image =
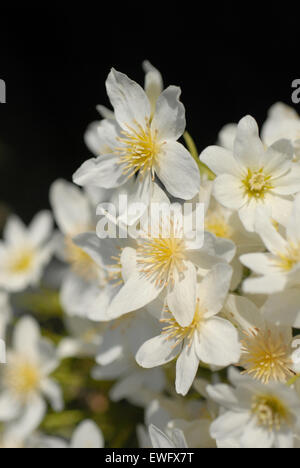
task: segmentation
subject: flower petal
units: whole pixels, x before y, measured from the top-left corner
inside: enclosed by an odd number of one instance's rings
[[[159,141],[166,140],[178,140],[184,132],[186,124],[185,113],[185,108],[179,99],[181,92],[180,88],[173,86],[169,86],[159,97],[156,104],[155,113],[153,118],[151,127],[157,131],[157,137]]]
[[[238,334],[236,329],[229,321],[219,317],[214,317],[203,323],[199,335],[199,341],[197,344],[197,354],[199,359],[208,364],[225,367],[229,365],[238,363],[241,351]]]
[[[200,159],[204,164],[208,166],[210,170],[218,176],[224,174],[229,174],[238,177],[240,173],[240,166],[236,161],[234,157],[232,152],[224,148],[217,146],[209,146],[200,154]]]
[[[159,178],[169,193],[175,197],[188,200],[192,199],[200,190],[200,176],[198,166],[189,152],[180,143],[173,141],[168,141],[163,146],[160,153],[157,158],[155,169]]]
[[[196,270],[194,266],[191,262],[185,262],[186,269],[184,272],[184,278],[177,278],[173,288],[168,294],[167,299],[168,305],[177,322],[183,327],[190,325],[193,319],[195,313],[196,303]]]
[[[176,392],[184,396],[188,393],[195,379],[199,365],[199,360],[196,353],[194,339],[189,346],[189,344],[185,344],[179,357],[177,360],[176,369]]]
[[[120,158],[118,155],[111,154],[107,154],[85,161],[73,176],[73,181],[78,185],[83,186],[87,185],[96,186],[107,189],[115,188],[120,186],[126,182],[127,178],[123,173],[123,166],[119,164]]]
[[[108,76],[106,83],[106,89],[112,105],[114,108],[116,120],[123,129],[128,131],[128,126],[134,126],[137,124],[145,125],[145,119],[150,119],[151,114],[150,103],[142,87],[130,79],[124,74],[112,69]]]
[[[147,368],[151,368],[163,365],[175,359],[178,355],[180,351],[179,346],[176,346],[176,340],[168,339],[167,335],[162,334],[149,340],[141,346],[136,355],[136,360],[138,364],[142,367]]]

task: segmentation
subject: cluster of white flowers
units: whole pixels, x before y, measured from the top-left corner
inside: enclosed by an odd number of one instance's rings
[[[180,89],[172,85],[164,89],[161,73],[145,61],[145,89],[114,68],[108,75],[105,87],[114,111],[98,106],[102,119],[88,127],[85,140],[94,157],[83,163],[73,176],[73,183],[57,179],[50,188],[50,202],[58,231],[54,232],[51,213],[43,212],[37,215],[27,229],[15,215],[8,219],[0,247],[0,333],[7,346],[2,341],[0,392],[0,421],[3,425],[1,446],[68,447],[104,447],[102,432],[92,421],[84,421],[76,430],[70,442],[37,431],[47,411],[47,401],[57,413],[63,409],[64,401],[60,385],[50,376],[63,360],[74,357],[95,360],[90,377],[96,381],[114,381],[108,397],[114,402],[124,400],[145,409],[145,423],[136,427],[140,447],[191,448],[300,448],[300,358],[297,331],[300,326],[300,117],[286,105],[279,103],[272,107],[260,134],[255,118],[246,115],[237,125],[227,125],[220,131],[218,145],[207,148],[198,156],[191,138],[186,132],[185,108],[180,100]],[[68,332],[56,346],[43,335],[36,320],[25,315],[15,322],[14,298],[27,288],[35,287],[46,274],[59,288],[60,302],[64,311]],[[199,203],[204,204],[204,225],[189,232],[172,216],[164,220],[169,226],[168,236],[162,235],[161,218],[150,232],[148,215],[155,204],[167,206],[173,214],[187,202],[191,207],[190,219],[194,217]],[[100,236],[100,224],[110,230],[126,231],[127,235]],[[113,216],[104,209],[105,205],[119,205]],[[137,212],[129,208],[137,204],[146,208]],[[126,209],[117,202],[126,196]]]

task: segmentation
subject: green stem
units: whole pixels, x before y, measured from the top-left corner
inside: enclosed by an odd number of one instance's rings
[[[188,149],[191,154],[193,158],[197,164],[201,175],[205,174],[208,176],[209,180],[214,180],[215,178],[215,174],[204,164],[200,161],[199,154],[197,150],[197,148],[193,139],[190,134],[186,131],[183,136]]]

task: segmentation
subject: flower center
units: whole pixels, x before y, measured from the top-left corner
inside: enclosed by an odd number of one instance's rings
[[[281,401],[276,397],[272,395],[263,395],[261,396],[255,396],[253,400],[252,408],[252,412],[257,418],[258,424],[272,431],[274,430],[279,431],[283,423],[288,424],[290,417],[289,411]]]
[[[284,253],[279,253],[277,258],[275,262],[276,266],[280,268],[281,270],[288,271],[292,270],[300,261],[300,245],[292,245],[292,244],[286,249],[288,250]]]
[[[233,230],[231,226],[226,222],[225,218],[221,214],[213,213],[209,213],[206,217],[205,224],[205,230],[214,234],[218,237],[223,238],[231,239],[233,234]]]
[[[154,166],[157,154],[158,154],[162,144],[157,142],[157,130],[152,130],[150,121],[147,119],[145,127],[136,122],[135,121],[136,129],[127,125],[128,131],[122,131],[123,137],[117,139],[122,143],[121,147],[116,148],[116,153],[120,154],[120,159],[119,163],[124,165],[124,173],[129,178],[133,176],[138,172],[143,176],[150,172],[152,173],[152,177],[154,177]]]
[[[288,348],[282,335],[270,330],[262,330],[256,329],[248,333],[245,332],[246,337],[242,342],[242,349],[243,353],[241,359],[241,366],[247,370],[243,373],[249,374],[254,378],[261,381],[266,384],[271,380],[275,381],[286,382],[288,378],[294,375],[293,371],[291,370],[292,362]]]
[[[13,273],[19,274],[24,273],[28,270],[29,270],[32,265],[34,257],[34,253],[32,250],[28,249],[23,249],[25,250],[20,250],[14,254],[10,262],[9,266],[9,270]]]
[[[195,332],[200,331],[203,320],[204,320],[203,315],[204,311],[200,306],[199,300],[197,300],[196,308],[194,317],[192,323],[188,327],[184,327],[180,326],[168,308],[165,309],[165,313],[171,316],[160,320],[161,323],[165,324],[161,334],[165,335],[167,340],[176,340],[174,348],[179,345],[182,341],[187,340],[189,345],[190,346],[194,337]]]
[[[8,364],[4,377],[4,381],[7,387],[21,398],[25,398],[39,387],[41,376],[38,367],[34,364],[26,360],[22,359],[13,359],[13,361]]]
[[[264,198],[267,192],[273,188],[271,182],[270,184],[271,177],[264,174],[262,168],[258,171],[252,172],[249,168],[248,170],[247,177],[243,180],[243,184],[246,192],[249,198]]]
[[[157,238],[151,238],[142,240],[137,250],[137,261],[139,270],[147,276],[151,280],[155,281],[157,285],[162,285],[167,286],[170,282],[174,285],[175,273],[182,274],[186,268],[184,263],[185,257],[185,241],[172,235],[168,238],[159,237]]]

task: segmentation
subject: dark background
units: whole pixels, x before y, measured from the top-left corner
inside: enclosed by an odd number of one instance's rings
[[[89,4],[64,8],[1,8],[0,25],[0,77],[7,83],[7,105],[0,105],[0,200],[28,221],[37,210],[48,207],[48,186],[58,177],[71,178],[72,174],[89,155],[83,141],[83,134],[88,124],[99,117],[94,107],[101,103],[108,105],[104,84],[109,69],[113,66],[141,83],[145,77],[140,64],[147,58],[162,72],[165,84],[176,84],[183,88],[182,98],[187,110],[188,129],[196,141],[199,151],[216,140],[218,132],[224,124],[237,121],[247,113],[252,114],[260,124],[264,121],[268,108],[278,100],[291,104],[291,81],[300,76],[298,45],[298,16],[296,11],[283,11],[283,6],[274,6],[265,17],[251,3],[252,11],[247,4],[240,5],[241,10],[229,3],[223,6],[215,3],[209,13],[199,2],[199,10],[193,10],[193,3],[172,4],[164,14],[161,10],[162,4],[148,3],[131,4],[115,3],[107,10],[108,2],[102,2],[97,9]]]

